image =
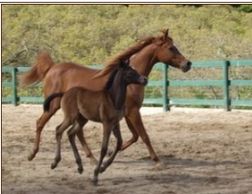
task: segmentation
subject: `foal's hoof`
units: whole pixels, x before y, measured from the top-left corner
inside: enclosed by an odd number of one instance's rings
[[[83,167],[82,166],[78,168],[79,175],[80,174],[84,173],[83,172]]]
[[[95,176],[92,180],[93,185],[96,186],[98,185],[98,178],[96,177]]]
[[[34,155],[33,153],[28,156],[28,161],[34,160],[32,159],[35,157],[35,153]]]
[[[57,167],[57,163],[52,163],[51,165],[51,169],[53,169]]]

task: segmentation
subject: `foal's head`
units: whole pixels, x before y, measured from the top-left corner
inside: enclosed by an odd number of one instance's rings
[[[111,88],[112,85],[117,83],[118,86],[122,86],[122,84],[126,86],[129,84],[135,84],[146,85],[148,81],[147,77],[144,76],[139,74],[137,71],[130,66],[129,65],[129,60],[125,60],[127,61],[120,61],[119,65],[118,63],[118,68],[114,70],[111,74],[106,86],[107,89]]]
[[[118,73],[120,73],[124,76],[122,78],[128,86],[128,84],[135,84],[146,85],[148,81],[147,79],[148,78],[144,76],[139,74],[137,71],[130,66],[129,65],[129,60],[125,60],[127,61],[121,61],[120,65],[119,66]]]
[[[173,42],[172,38],[168,36],[168,28],[167,30],[163,30],[163,35],[158,37],[157,37],[155,41],[158,46],[156,52],[155,56],[157,60],[165,63],[180,69],[184,72],[186,72],[190,70],[192,64],[191,61],[190,61],[184,57],[176,47]]]

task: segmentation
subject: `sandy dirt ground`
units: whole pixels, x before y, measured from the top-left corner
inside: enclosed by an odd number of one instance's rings
[[[48,123],[42,134],[42,140],[40,150],[36,157],[33,161],[28,161],[27,157],[32,149],[34,138],[36,120],[42,112],[42,105],[22,105],[15,107],[11,105],[2,105],[2,194],[52,194],[56,193],[67,194],[91,193],[102,194],[110,193],[117,194],[198,194],[247,194],[252,193],[252,111],[238,111],[226,112],[222,110],[206,109],[187,109],[177,108],[167,113],[160,113],[144,115],[143,120],[153,146],[162,161],[162,165],[158,167],[150,160],[148,151],[141,139],[126,150],[119,153],[114,162],[99,178],[99,186],[93,186],[91,179],[95,168],[86,157],[78,141],[78,145],[83,162],[84,170],[83,174],[78,174],[76,165],[66,132],[62,140],[62,160],[56,169],[51,170],[50,165],[53,160],[56,146],[55,139],[55,126],[61,122],[63,112],[59,111]],[[99,157],[102,129],[100,124],[89,122],[84,130],[86,139],[96,157]],[[128,140],[131,136],[123,119],[121,123],[123,140]],[[110,150],[115,144],[115,139],[111,138]]]

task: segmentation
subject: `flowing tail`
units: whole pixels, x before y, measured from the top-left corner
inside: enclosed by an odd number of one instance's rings
[[[32,84],[38,82],[42,81],[46,74],[49,70],[54,64],[54,63],[49,53],[45,52],[40,52],[37,57],[36,60],[36,62],[31,69],[31,70],[25,73],[20,76],[21,86],[27,86]]]
[[[50,103],[54,98],[59,97],[61,97],[65,94],[63,93],[55,93],[47,97],[43,104],[44,113],[45,112],[49,112],[50,107]]]

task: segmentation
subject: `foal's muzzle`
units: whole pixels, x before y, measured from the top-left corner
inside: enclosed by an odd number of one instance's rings
[[[140,84],[145,85],[143,86],[147,85],[148,81],[147,77],[143,76],[140,76],[138,80]]]

